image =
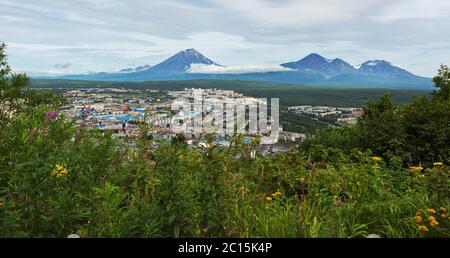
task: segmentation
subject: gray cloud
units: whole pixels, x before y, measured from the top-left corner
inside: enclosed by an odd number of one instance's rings
[[[292,69],[280,66],[280,65],[265,66],[259,65],[235,66],[228,66],[226,67],[214,65],[197,64],[193,64],[189,67],[188,72],[191,73],[214,74],[233,74],[256,73],[276,72],[283,71],[293,71]]]
[[[63,64],[55,64],[54,67],[57,68],[62,69],[66,69],[70,67],[71,65],[71,63],[65,63]]]
[[[194,47],[211,59],[227,66],[248,66],[254,64],[265,66],[275,66],[280,63],[297,60],[313,51],[331,58],[340,57],[351,63],[359,63],[371,59],[386,59],[420,75],[433,76],[440,63],[450,63],[450,34],[445,32],[450,31],[450,2],[446,0],[429,1],[423,0],[318,0],[314,1],[290,0],[277,1],[261,0],[170,1],[156,0],[149,1],[141,0],[120,1],[116,0],[76,0],[72,1],[40,0],[17,1],[13,0],[1,0],[0,5],[0,16],[2,23],[0,30],[1,40],[9,44],[10,63],[17,69],[24,71],[54,71],[54,64],[61,64],[68,60],[72,63],[82,63],[86,66],[68,66],[63,72],[72,73],[91,71],[117,71],[131,63],[153,65],[182,49]]]

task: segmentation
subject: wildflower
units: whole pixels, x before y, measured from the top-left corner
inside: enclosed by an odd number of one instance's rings
[[[428,232],[429,231],[427,227],[425,226],[419,226],[419,231],[424,232]]]
[[[423,222],[422,221],[422,217],[420,216],[416,216],[414,217],[416,222],[417,223]]]
[[[281,196],[283,194],[281,192],[277,191],[271,194],[272,198],[277,198]]]
[[[51,174],[51,176],[61,177],[64,176],[68,175],[68,170],[66,166],[67,165],[57,164],[55,165],[50,165],[54,168]]]
[[[446,219],[447,217],[447,215],[446,214],[442,214],[439,216],[443,219]]]
[[[431,208],[426,210],[428,212],[426,213],[432,214],[436,214],[436,210]]]
[[[443,163],[441,162],[434,162],[433,165],[436,166],[443,166]]]
[[[442,207],[440,207],[439,211],[443,213],[444,213],[448,210],[446,208]]]
[[[433,220],[430,222],[430,226],[433,227],[437,227],[439,224],[439,222],[435,220]]]
[[[59,113],[57,112],[44,112],[44,115],[47,119],[52,121],[56,119],[59,115]]]
[[[4,207],[4,201],[1,201],[0,199],[0,209],[3,205]]]
[[[437,219],[435,217],[431,216],[427,218],[427,221],[434,221]]]
[[[411,171],[414,172],[419,172],[423,170],[423,167],[419,166],[410,166]]]
[[[344,204],[344,203],[340,198],[337,203],[338,207],[342,207]]]
[[[265,201],[269,201],[269,202],[273,200],[271,199],[273,198],[269,197],[264,198],[267,200]]]
[[[423,210],[421,209],[418,211],[417,211],[415,215],[418,216],[422,214]]]
[[[382,160],[382,158],[377,156],[375,156],[371,158],[373,161],[377,162]]]

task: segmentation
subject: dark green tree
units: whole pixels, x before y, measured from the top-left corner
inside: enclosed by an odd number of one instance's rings
[[[26,89],[25,88],[28,82],[28,77],[24,74],[16,74],[12,72],[8,63],[7,57],[5,52],[6,44],[4,43],[0,43],[0,123],[2,124],[7,123],[12,116],[19,110],[21,105],[26,101],[27,97]]]
[[[439,90],[433,92],[433,96],[435,100],[439,100],[443,101],[450,100],[450,71],[447,65],[441,65],[440,70],[439,68],[438,73],[433,79],[434,84],[435,82],[435,87],[439,88]]]
[[[400,112],[387,92],[381,98],[375,101],[369,100],[366,108],[364,108],[364,115],[359,119],[360,135],[360,140],[362,147],[370,149],[375,153],[381,155],[387,152],[398,154],[400,154],[400,148],[403,141],[403,131],[400,122]]]
[[[414,102],[403,106],[401,111],[402,113],[402,126],[406,134],[404,149],[408,162],[417,163],[423,162],[429,165],[434,161],[448,161],[450,157],[450,73],[448,66],[442,65],[437,74],[433,79],[435,85],[438,89],[432,93],[433,99],[431,100],[425,97],[415,97]]]
[[[64,103],[64,99],[62,96],[58,96],[50,92],[38,92],[28,89],[27,87],[30,81],[26,74],[18,74],[11,71],[5,51],[6,47],[5,43],[0,42],[0,125],[3,125],[9,122],[12,116],[22,112],[26,109],[32,109],[42,104],[47,104],[53,106],[55,110]]]

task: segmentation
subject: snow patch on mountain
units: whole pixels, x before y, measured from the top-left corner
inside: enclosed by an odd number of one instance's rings
[[[375,66],[379,64],[381,62],[377,61],[371,60],[366,63],[365,64],[365,65],[370,66]]]

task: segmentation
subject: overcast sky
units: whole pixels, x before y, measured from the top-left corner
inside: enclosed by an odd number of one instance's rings
[[[354,65],[373,59],[385,59],[418,75],[433,77],[441,63],[450,64],[450,0],[316,0],[312,1],[266,0],[199,0],[185,1],[155,0],[66,0],[0,0],[0,40],[8,44],[9,61],[15,71],[24,71],[34,75],[82,73],[97,71],[112,71],[145,64],[154,65],[183,49],[194,48],[217,63],[227,66],[270,67],[285,62],[298,60],[313,51],[329,58],[341,58]]]

